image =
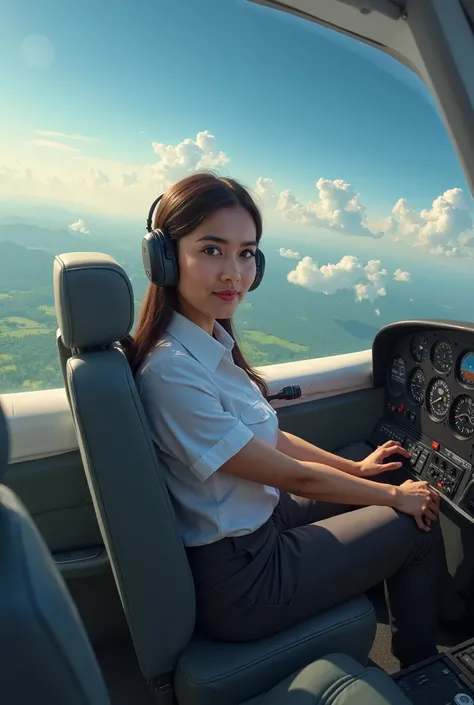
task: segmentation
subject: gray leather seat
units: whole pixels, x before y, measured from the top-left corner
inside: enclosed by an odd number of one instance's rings
[[[345,654],[331,654],[311,664],[296,674],[284,680],[268,692],[249,701],[244,705],[413,705],[395,683],[380,669],[372,667],[364,667]]]
[[[365,662],[374,638],[376,623],[372,604],[363,596],[356,597],[316,617],[269,638],[245,644],[214,642],[194,634],[195,608],[193,582],[160,465],[148,429],[147,423],[128,363],[121,350],[114,343],[127,335],[132,328],[134,308],[131,283],[123,269],[112,257],[97,253],[70,253],[57,256],[54,265],[54,288],[56,309],[62,342],[73,353],[66,363],[66,378],[79,445],[89,487],[142,672],[145,678],[162,691],[174,689],[179,705],[235,705],[266,691],[276,683],[324,654],[342,650],[361,662]]]
[[[108,695],[92,649],[74,604],[44,542],[31,518],[18,498],[5,485],[0,485],[0,574],[1,578],[0,601],[0,684],[2,705],[25,705],[29,703],[44,705],[59,703],[70,705],[110,705]],[[0,481],[6,472],[8,456],[8,431],[4,415],[0,404]]]

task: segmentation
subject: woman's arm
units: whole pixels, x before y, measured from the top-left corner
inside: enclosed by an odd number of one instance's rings
[[[429,530],[423,521],[423,515],[432,520],[436,519],[436,506],[427,483],[409,481],[398,487],[382,483],[368,482],[364,479],[340,471],[320,463],[295,460],[254,437],[250,442],[220,467],[219,471],[258,483],[275,487],[286,492],[311,499],[357,505],[369,505],[390,506],[415,517],[420,529]]]
[[[359,475],[360,467],[360,462],[358,462],[343,458],[322,449],[290,433],[280,430],[278,431],[277,450],[286,455],[296,460],[323,464],[351,475]]]
[[[292,434],[279,430],[276,449],[293,459],[305,462],[314,462],[323,464],[353,476],[360,477],[370,477],[391,469],[397,469],[401,464],[383,464],[386,458],[394,454],[398,454],[408,459],[410,455],[400,444],[394,441],[389,441],[374,451],[365,458],[359,461],[353,461],[339,456],[324,450]]]

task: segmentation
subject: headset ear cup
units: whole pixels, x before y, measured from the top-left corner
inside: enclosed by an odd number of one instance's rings
[[[257,247],[256,254],[256,275],[254,281],[248,291],[253,291],[258,288],[261,283],[263,279],[265,268],[265,258],[263,252]]]
[[[148,233],[143,237],[142,244],[142,256],[145,273],[151,283],[157,286],[169,287],[177,285],[179,275],[175,241],[170,238],[166,232],[162,230],[156,230]]]

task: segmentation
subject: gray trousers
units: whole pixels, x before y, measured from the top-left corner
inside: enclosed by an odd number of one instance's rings
[[[228,641],[248,641],[268,636],[327,609],[384,581],[392,634],[392,651],[404,667],[436,654],[438,616],[447,617],[450,604],[458,600],[446,563],[444,545],[438,521],[429,533],[419,530],[413,518],[388,507],[371,506],[361,508],[304,499],[282,492],[279,503],[269,521],[252,534],[235,538],[227,538],[212,544],[188,549],[188,557],[195,582],[197,605],[197,626],[211,637]],[[346,457],[361,459],[372,450],[365,444],[356,444],[338,452]],[[391,472],[373,479],[397,484],[405,479]]]

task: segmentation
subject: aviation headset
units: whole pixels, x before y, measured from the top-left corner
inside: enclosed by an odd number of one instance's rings
[[[165,228],[153,230],[152,221],[155,209],[164,194],[162,194],[155,200],[150,208],[146,223],[147,234],[142,238],[142,256],[144,269],[147,277],[151,283],[157,286],[170,287],[177,286],[179,277],[178,262],[176,247],[176,240],[170,236]],[[262,251],[258,247],[255,254],[256,266],[256,275],[249,291],[255,290],[260,284],[263,278],[265,267],[265,259]]]

